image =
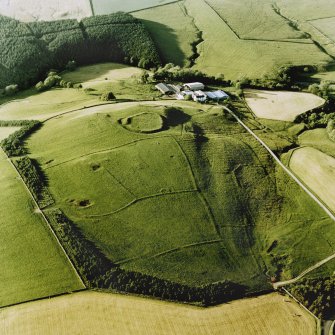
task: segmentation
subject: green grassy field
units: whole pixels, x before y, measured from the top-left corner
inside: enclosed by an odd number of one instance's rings
[[[246,0],[238,1],[230,0],[226,1],[218,0],[206,0],[227,22],[240,38],[244,39],[267,40],[273,41],[282,40],[294,40],[298,42],[312,43],[304,38],[303,33],[296,30],[288,24],[287,20],[286,20],[275,12],[275,7],[272,1],[264,0]],[[298,40],[302,38],[302,42]]]
[[[298,28],[304,31],[308,34],[330,55],[335,56],[334,37],[333,31],[334,24],[335,10],[333,4],[329,1],[325,0],[321,0],[316,3],[311,0],[306,1],[302,0],[292,2],[288,0],[280,0],[275,3],[279,7],[281,14],[293,21]]]
[[[316,64],[329,62],[331,58],[319,50],[314,44],[310,43],[305,44],[275,41],[270,42],[266,41],[247,41],[239,39],[236,35],[216,12],[202,0],[186,0],[185,5],[189,13],[194,19],[195,24],[203,34],[204,42],[198,46],[198,51],[200,55],[196,62],[195,68],[211,74],[224,73],[227,78],[234,79],[245,77],[259,77],[272,71],[274,67],[286,64],[296,65],[309,64]],[[245,22],[243,17],[239,22]]]
[[[240,126],[224,117],[220,108],[198,105],[192,102],[161,101],[143,102],[129,102],[90,108],[51,119],[29,140],[28,144],[32,157],[39,161],[48,178],[51,192],[56,199],[56,203],[80,228],[86,237],[93,242],[112,260],[125,269],[134,270],[179,282],[196,285],[227,279],[244,284],[252,291],[268,287],[268,279],[264,274],[281,274],[283,278],[289,278],[332,252],[329,245],[320,241],[317,232],[321,228],[326,239],[332,241],[334,234],[333,227],[320,210],[281,170],[276,168],[266,152]],[[165,126],[159,131],[149,134],[143,133],[159,115]],[[147,114],[133,129],[127,126],[127,121],[143,113]]]
[[[0,275],[0,306],[6,305],[76,290],[83,288],[65,256],[56,241],[39,214],[34,211],[32,200],[25,189],[22,182],[18,180],[16,172],[6,159],[1,150],[0,155],[0,167],[1,171],[0,180],[2,187],[0,197],[1,226],[0,237],[1,252],[0,257],[2,268]]]
[[[330,39],[330,40],[335,41],[335,35],[334,31],[335,21],[335,15],[334,17],[330,17],[326,18],[318,19],[311,21],[311,24],[317,29],[321,31],[324,35]]]
[[[314,20],[327,17],[333,16],[335,15],[335,11],[334,7],[330,1],[326,0],[320,0],[316,3],[312,0],[299,0],[294,2],[294,3],[289,0],[278,0],[277,3],[280,8],[285,12],[289,13],[291,17],[300,19],[305,20]]]
[[[322,128],[316,128],[318,129],[309,130],[304,132],[299,136],[298,141],[301,147],[302,146],[307,146],[312,147],[333,157],[335,157],[335,142],[329,139],[326,129]]]
[[[284,65],[326,64],[332,59],[317,47],[303,30],[298,30],[292,27],[287,20],[276,12],[277,8],[271,1],[226,1],[212,0],[206,2],[202,0],[187,0],[182,2],[141,11],[134,14],[138,17],[143,19],[157,45],[164,61],[180,64],[193,55],[196,60],[195,68],[213,75],[222,73],[229,79],[236,79],[244,77],[259,77],[270,72],[276,67]],[[191,44],[198,45],[197,52],[199,56],[192,51]],[[197,33],[201,33],[202,43],[197,42]]]
[[[117,99],[124,100],[151,100],[155,97],[159,96],[158,92],[152,88],[152,85],[144,85],[139,83],[137,77],[142,71],[137,68],[114,63],[104,63],[86,66],[61,76],[66,80],[70,80],[77,84],[82,84],[83,89],[72,88],[66,89],[55,88],[45,92],[39,93],[34,89],[23,91],[13,98],[6,97],[0,98],[0,120],[26,120],[31,119],[44,120],[75,109],[83,108],[87,106],[106,103],[99,99],[102,93],[106,91],[111,91],[115,94]]]
[[[142,20],[149,31],[157,47],[163,61],[167,62],[171,62],[177,65],[189,65],[189,60],[193,55],[192,43],[198,39],[197,36],[198,31],[194,25],[192,18],[188,15],[184,6],[183,2],[178,2],[162,7],[149,9],[133,13],[134,16]]]

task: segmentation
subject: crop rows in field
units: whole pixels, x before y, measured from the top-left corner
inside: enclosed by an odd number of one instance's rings
[[[153,335],[160,333],[168,335],[177,334],[193,335],[216,334],[247,335],[267,335],[271,333],[278,335],[294,334],[299,335],[313,335],[316,331],[316,324],[312,316],[302,309],[292,299],[276,294],[272,294],[259,297],[240,300],[213,308],[204,309],[183,305],[163,302],[122,295],[116,295],[94,292],[84,292],[22,305],[6,309],[1,312],[0,327],[5,330],[8,335],[18,335],[38,332],[49,335],[51,328],[53,333],[63,333],[65,328],[67,333],[77,333],[90,334],[99,329],[99,335],[109,335],[112,328],[115,335],[122,335],[126,333],[130,335],[142,333]],[[9,318],[12,322],[6,322]]]

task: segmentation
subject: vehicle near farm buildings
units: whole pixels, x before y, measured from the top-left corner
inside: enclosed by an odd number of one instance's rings
[[[48,7],[47,2],[26,3],[18,0],[0,5],[0,162],[1,171],[0,232],[2,270],[0,277],[0,332],[9,335],[77,332],[84,335],[92,333],[141,334],[307,334],[319,333],[321,324],[326,332],[334,315],[335,227],[334,179],[335,157],[335,94],[333,60],[335,53],[333,37],[335,10],[326,0],[308,8],[291,1],[249,0],[117,1],[83,0],[80,4],[59,2]]]
[[[207,96],[204,92],[200,90],[197,90],[193,92],[192,97],[194,101],[202,103],[206,102],[207,98]]]

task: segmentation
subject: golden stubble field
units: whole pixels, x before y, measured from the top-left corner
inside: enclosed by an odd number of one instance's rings
[[[256,90],[248,89],[244,91],[246,102],[255,115],[260,118],[284,121],[294,121],[295,117],[314,108],[324,105],[324,99],[309,93],[281,91],[276,91]]]
[[[333,181],[335,177],[335,159],[332,157],[312,147],[304,147],[294,151],[289,162],[289,166],[293,171],[332,211],[335,211],[335,200],[334,196],[335,192],[335,185]]]
[[[151,300],[135,297],[94,292],[83,292],[11,307],[0,311],[0,334],[13,335],[31,334],[38,335],[61,335],[65,334],[78,335],[91,335],[95,334],[104,335],[130,335],[135,334],[158,335],[170,335],[174,334],[193,335],[211,334],[230,335],[285,335],[289,334],[300,335],[310,335],[315,334],[316,324],[312,316],[303,310],[294,302],[288,298],[275,293],[253,298],[240,300],[219,306],[205,309],[190,306]]]

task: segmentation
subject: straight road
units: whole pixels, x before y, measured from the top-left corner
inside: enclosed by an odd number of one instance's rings
[[[335,221],[335,217],[333,213],[327,208],[319,198],[315,195],[294,175],[280,160],[271,149],[267,146],[265,142],[256,135],[236,114],[228,108],[224,106],[224,109],[230,113],[230,115],[234,117],[238,123],[258,141],[269,153],[275,160],[294,181],[315,201],[333,221]],[[273,284],[274,289],[278,289],[280,287],[291,284],[298,281],[310,272],[322,266],[322,265],[335,258],[335,254],[333,254],[328,257],[322,260],[310,267],[305,270],[300,274],[296,277],[286,281],[278,282]]]

